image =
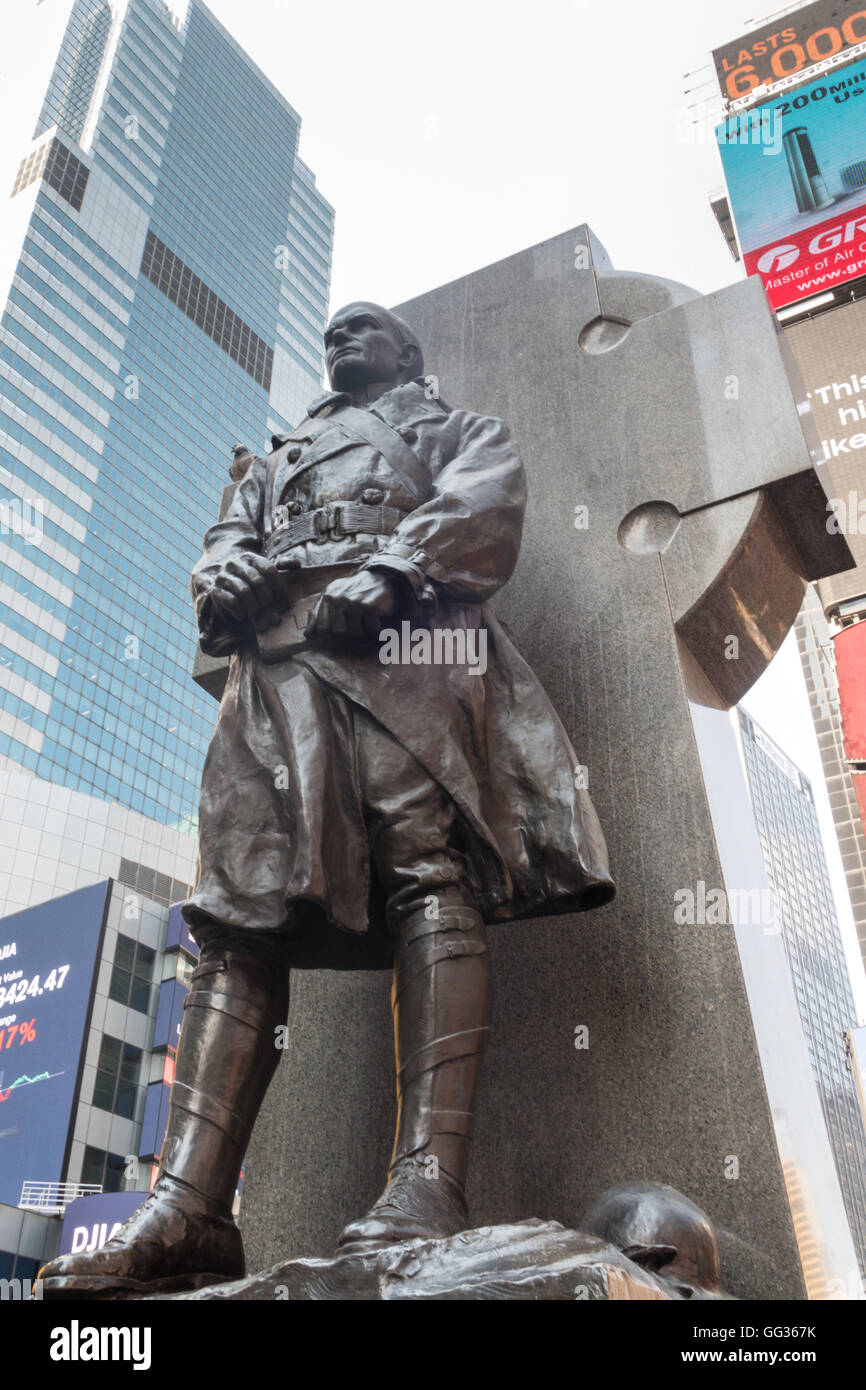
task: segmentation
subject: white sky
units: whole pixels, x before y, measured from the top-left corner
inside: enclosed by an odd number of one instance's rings
[[[724,182],[710,119],[720,110],[709,53],[768,11],[742,0],[621,0],[614,6],[599,0],[435,0],[427,5],[396,0],[210,0],[211,10],[302,115],[301,153],[337,214],[331,307],[358,297],[395,304],[588,220],[616,266],[682,281],[707,294],[741,277],[710,212],[707,195]],[[10,188],[21,154],[28,145],[72,0],[1,0],[5,44],[0,59],[0,188]],[[861,1016],[866,1018],[866,983],[856,943],[798,659],[791,640],[747,701],[750,710],[815,783]],[[701,121],[692,127],[686,107],[696,101]]]

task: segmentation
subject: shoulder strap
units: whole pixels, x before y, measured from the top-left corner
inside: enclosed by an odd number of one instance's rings
[[[392,470],[406,486],[418,505],[424,502],[429,495],[430,480],[421,461],[396,430],[369,409],[362,409],[352,406],[345,406],[337,409],[331,417],[334,424],[340,427],[351,437],[359,438],[380,452]]]

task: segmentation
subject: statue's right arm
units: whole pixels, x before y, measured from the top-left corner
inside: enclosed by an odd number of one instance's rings
[[[237,649],[249,635],[250,623],[240,615],[238,604],[231,605],[222,588],[233,571],[238,575],[250,568],[250,560],[256,566],[263,566],[262,550],[264,500],[267,459],[259,457],[254,460],[244,478],[238,485],[229,508],[224,517],[205,533],[203,554],[192,572],[191,589],[198,625],[202,650],[210,656],[223,656]],[[237,590],[241,582],[236,576],[234,586]]]

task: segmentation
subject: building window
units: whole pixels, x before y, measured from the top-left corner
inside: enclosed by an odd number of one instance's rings
[[[0,1278],[8,1279],[15,1278],[23,1281],[26,1280],[35,1281],[39,1269],[43,1261],[28,1258],[14,1252],[0,1250]]]
[[[133,1119],[142,1053],[140,1049],[104,1034],[102,1042],[93,1094],[93,1105],[129,1119]]]
[[[268,392],[270,388],[275,353],[228,305],[217,296],[150,230],[147,236],[139,271],[204,331]]]
[[[172,878],[142,864],[122,858],[116,881],[135,889],[139,892],[164,904],[170,905],[184,900],[192,896],[193,887],[188,883]]]
[[[198,963],[186,957],[182,952],[178,952],[178,957],[176,969],[176,979],[187,988],[191,988],[192,975]]]
[[[56,138],[45,143],[25,158],[19,168],[12,192],[13,196],[34,182],[41,174],[44,168],[46,182],[77,211],[81,209],[89,175],[87,167]]]
[[[45,180],[77,211],[81,210],[89,174],[88,168],[59,141],[55,139],[52,144],[45,171]]]
[[[155,954],[154,950],[123,935],[119,935],[109,989],[110,998],[140,1012],[147,1013],[148,1009]]]
[[[12,191],[12,197],[31,184],[40,176],[51,145],[50,141],[45,143],[36,150],[32,152],[21,162]]]
[[[81,1178],[83,1184],[101,1185],[104,1192],[117,1192],[125,1190],[125,1156],[107,1152],[88,1145],[85,1149]]]

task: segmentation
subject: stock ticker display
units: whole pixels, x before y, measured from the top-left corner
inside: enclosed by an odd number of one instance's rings
[[[0,920],[0,1202],[17,1206],[24,1181],[60,1182],[78,1085],[81,1056],[111,884],[105,882],[84,888]]]

